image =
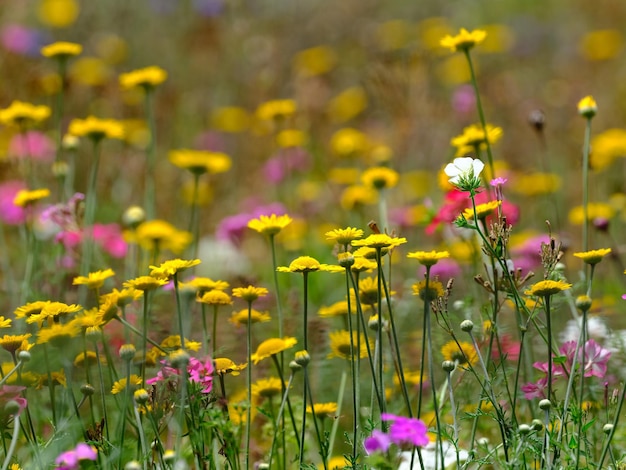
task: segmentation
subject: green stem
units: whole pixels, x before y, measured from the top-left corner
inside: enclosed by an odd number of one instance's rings
[[[156,124],[153,97],[153,90],[149,87],[145,87],[145,103],[146,117],[148,122],[150,133],[150,139],[146,150],[147,156],[147,167],[145,183],[145,192],[144,205],[146,210],[147,220],[155,219],[156,213],[155,190],[156,145]]]
[[[250,451],[251,419],[252,397],[251,391],[252,375],[251,344],[251,327],[252,323],[251,320],[252,302],[248,302],[248,316],[246,340],[247,354],[247,400],[248,404],[246,412],[246,433],[245,440],[246,444],[245,451],[245,468],[250,469]]]
[[[350,363],[352,386],[353,437],[352,448],[352,461],[356,461],[357,453],[358,432],[359,418],[358,412],[359,408],[360,392],[358,377],[358,370],[356,360],[356,355],[360,356],[360,349],[355,349],[354,341],[355,339],[352,321],[350,286],[351,271],[350,267],[346,267],[345,271],[346,275],[346,284],[347,312],[348,326],[350,338]],[[329,449],[331,454],[333,449],[335,425],[333,425],[333,432]],[[345,371],[342,377],[342,386],[344,385],[345,379]],[[341,393],[339,397],[343,397],[343,387],[340,388]],[[338,397],[338,406],[340,406],[340,402]],[[338,419],[334,421],[338,424]]]
[[[91,169],[88,188],[85,200],[85,212],[83,228],[83,250],[81,267],[80,271],[81,275],[86,275],[90,272],[94,246],[93,233],[93,225],[95,217],[97,187],[97,178],[101,155],[101,145],[99,139],[93,139],[93,153],[94,157]],[[81,304],[83,304],[87,293],[86,287],[81,292]],[[90,229],[90,233],[85,231]]]
[[[584,138],[583,153],[582,180],[583,202],[583,210],[582,239],[583,252],[588,251],[589,241],[588,224],[589,226],[588,213],[589,169],[590,141],[591,135],[591,126],[592,118],[588,116],[586,123]]]
[[[173,275],[174,290],[177,310],[177,314],[179,326],[181,346],[181,349],[185,350],[185,338],[184,331],[183,312],[180,298],[180,294],[178,282],[178,272]]]
[[[130,382],[131,372],[131,362],[128,360],[126,360],[126,385],[124,391],[124,399],[122,409],[122,419],[121,426],[120,441],[118,445],[119,455],[118,464],[118,468],[122,468],[122,464],[124,455],[124,445],[126,426],[127,412],[130,399],[131,386]]]
[[[149,327],[148,323],[149,301],[149,291],[144,289],[143,296],[143,332],[142,334],[143,338],[142,353],[143,357],[142,358],[141,371],[142,383],[141,387],[144,388],[145,386],[145,375],[146,365],[147,351],[148,337],[147,335]]]
[[[426,351],[426,337],[422,338],[422,343],[420,363],[420,382],[418,392],[418,398],[417,411],[416,415],[419,420],[421,417],[421,412],[423,393],[424,374]],[[426,294],[424,299],[423,318],[423,326],[422,331],[425,336],[427,333],[427,318],[429,314],[430,304],[430,300],[428,296],[429,288],[430,272],[431,266],[426,266],[425,281],[425,290]]]
[[[193,234],[192,255],[193,259],[197,258],[199,238],[199,232],[200,234],[199,225],[199,208],[198,201],[199,183],[199,179],[200,175],[198,173],[194,173],[192,196],[191,213],[189,227],[189,232]]]
[[[19,430],[20,423],[19,414],[15,414],[13,418],[13,433],[10,446],[8,452],[6,453],[4,462],[1,470],[7,470],[9,465],[11,461],[12,456],[16,448],[18,442]]]
[[[381,414],[386,412],[386,398],[384,385],[383,364],[383,353],[382,332],[383,328],[382,307],[382,248],[376,246],[377,272],[377,314],[378,318],[377,339],[377,349],[378,355],[377,359],[379,387],[379,396],[381,400]],[[387,429],[387,422],[381,419],[381,428],[384,433]]]
[[[299,455],[299,468],[302,468],[304,457],[304,453],[306,434],[306,408],[308,388],[308,375],[305,368],[303,394],[303,406],[302,419],[301,436],[300,441],[301,443]],[[303,305],[304,329],[304,350],[308,351],[308,283],[308,272],[304,271],[303,274]]]

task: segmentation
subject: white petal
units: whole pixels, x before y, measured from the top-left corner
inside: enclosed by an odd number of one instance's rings
[[[473,167],[474,176],[479,176],[482,171],[483,170],[485,165],[484,164],[481,160],[477,159],[473,159],[472,163]]]
[[[454,164],[456,163],[448,163],[444,169],[445,174],[450,177],[454,177],[458,176],[462,171]]]
[[[454,165],[463,173],[465,173],[469,171],[473,168],[473,161],[475,160],[470,157],[461,157],[459,158],[455,158],[453,162]]]

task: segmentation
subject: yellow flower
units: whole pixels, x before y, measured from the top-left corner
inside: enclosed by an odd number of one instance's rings
[[[473,30],[471,32],[462,27],[456,36],[447,35],[441,39],[440,44],[443,47],[451,49],[453,51],[467,51],[483,41],[486,36],[486,32],[482,30]]]
[[[468,363],[473,366],[478,362],[478,355],[472,343],[467,342],[463,342],[449,341],[441,349],[444,360],[456,362],[461,365]]]
[[[88,367],[94,365],[98,363],[98,355],[93,351],[88,350],[78,354],[74,360],[73,364],[77,367]],[[101,360],[100,362],[104,365],[107,362]]]
[[[75,0],[42,0],[38,3],[37,12],[38,18],[44,25],[55,28],[64,28],[73,24],[78,17],[80,9],[79,3]]]
[[[348,314],[348,304],[347,300],[342,300],[344,301],[339,301],[327,307],[321,307],[318,312],[319,317],[334,317],[346,315]],[[352,313],[356,313],[354,307]]]
[[[113,394],[117,394],[122,392],[126,390],[127,384],[127,378],[124,377],[114,383],[111,392]],[[142,378],[136,374],[131,374],[129,383],[133,391],[139,386],[140,386],[142,382]]]
[[[342,470],[349,465],[348,461],[342,456],[336,456],[329,459],[327,464],[328,470]],[[320,470],[325,468],[323,464],[319,464],[318,469]]]
[[[152,276],[139,276],[139,277],[129,280],[123,283],[123,287],[130,289],[135,289],[139,291],[147,291],[156,289],[168,283],[167,279],[158,279]]]
[[[273,377],[266,379],[261,379],[252,384],[252,395],[258,398],[271,398],[281,394],[282,392],[282,383],[280,379]]]
[[[175,351],[181,349],[181,342],[180,335],[171,335],[162,340],[160,344],[162,348]],[[185,349],[192,351],[199,351],[201,347],[201,343],[196,341],[192,341],[186,338],[185,339]]]
[[[219,280],[215,281],[209,278],[205,277],[196,277],[191,280],[187,282],[180,282],[179,285],[181,288],[188,289],[195,289],[198,297],[202,297],[206,292],[214,290],[218,290],[223,291],[229,287],[229,283],[225,281]]]
[[[592,151],[590,157],[590,166],[595,170],[601,170],[612,164],[614,160],[620,157],[626,157],[626,130],[622,129],[614,128],[605,131],[593,137],[591,143]]]
[[[115,275],[115,272],[109,268],[109,269],[88,273],[88,276],[78,276],[73,279],[73,285],[86,285],[90,289],[98,289],[103,286],[105,280]]]
[[[615,209],[610,204],[604,203],[599,203],[589,202],[587,208],[587,217],[589,221],[600,219],[611,220],[615,215]],[[574,225],[582,225],[584,218],[584,213],[583,206],[578,206],[571,209],[568,215],[570,223]]]
[[[36,302],[31,302],[17,308],[14,312],[15,318],[28,318],[33,315],[40,313],[47,303],[49,301],[34,301]]]
[[[102,296],[105,299],[110,299],[112,303],[113,303],[120,307],[125,306],[142,297],[143,293],[139,290],[132,287],[126,287],[125,289],[119,290],[115,288],[109,293]]]
[[[338,185],[353,185],[357,183],[359,179],[360,171],[358,168],[348,167],[334,167],[329,170],[327,174],[327,180]]]
[[[40,123],[45,120],[50,116],[51,112],[50,107],[43,105],[35,105],[28,103],[14,100],[8,108],[2,109],[0,111],[0,123],[7,125],[11,125],[20,127],[33,125]]]
[[[486,203],[480,204],[476,206],[476,217],[480,220],[484,219],[490,215],[501,205],[502,201],[495,200]],[[466,220],[470,221],[474,219],[474,208],[468,208],[464,210],[463,215]]]
[[[419,263],[423,265],[428,267],[437,264],[439,260],[451,257],[448,251],[440,251],[442,252],[432,251],[428,252],[424,251],[418,251],[416,252],[411,252],[407,254],[407,257],[417,259]]]
[[[17,335],[5,335],[0,338],[0,347],[13,354],[22,347],[23,343],[29,339],[32,335],[29,333],[25,334]]]
[[[19,191],[14,198],[13,203],[15,206],[22,207],[26,207],[33,204],[38,201],[47,197],[50,195],[50,190],[46,188],[31,190],[26,190],[24,189]]]
[[[370,235],[366,238],[361,240],[356,240],[352,242],[352,245],[356,247],[361,247],[362,246],[372,248],[394,248],[398,246],[407,242],[406,238],[394,237],[382,233],[380,234],[374,234]]]
[[[232,162],[229,156],[223,153],[200,150],[184,149],[174,150],[169,152],[169,161],[176,166],[182,169],[185,169],[196,175],[207,173],[215,174],[227,172],[232,166]]]
[[[196,299],[199,302],[204,304],[217,306],[222,305],[228,305],[232,304],[232,300],[230,296],[226,293],[220,290],[215,289],[206,292],[201,296],[197,296]]]
[[[85,119],[74,119],[70,122],[68,132],[72,135],[79,137],[87,137],[97,142],[104,138],[117,139],[123,139],[124,135],[124,129],[121,123],[118,121],[110,119],[100,119],[93,116],[90,116]]]
[[[241,298],[246,301],[251,303],[261,297],[268,295],[269,291],[263,287],[257,287],[249,285],[250,286],[244,287],[233,288],[232,295],[235,297]]]
[[[192,239],[191,233],[184,231],[180,231],[168,222],[161,220],[152,220],[141,223],[137,228],[135,232],[135,239],[144,249],[153,250],[156,248],[160,250],[168,250],[174,253],[179,253],[183,252]]]
[[[437,298],[444,296],[444,291],[443,284],[440,282],[429,278],[428,291],[426,293],[426,280],[420,281],[412,285],[413,295],[418,295],[423,301],[427,296],[429,301],[433,301]]]
[[[106,322],[104,317],[101,313],[99,309],[92,309],[87,311],[86,311],[81,315],[76,318],[77,324],[84,329],[87,335],[101,333],[101,328]],[[117,306],[115,306],[115,312],[117,312]]]
[[[256,219],[251,219],[246,226],[264,235],[272,236],[277,234],[284,228],[291,223],[293,219],[287,215],[280,215],[272,214],[268,216],[262,215]]]
[[[342,267],[322,264],[314,258],[307,256],[302,256],[293,260],[288,267],[281,266],[277,268],[277,272],[298,273],[305,273],[317,271],[323,271],[336,272],[343,271]]]
[[[350,244],[353,240],[358,239],[362,237],[364,233],[362,229],[348,227],[344,229],[336,229],[329,231],[325,233],[326,240],[332,241],[340,245],[346,245]]]
[[[532,285],[529,289],[524,292],[527,296],[528,295],[543,297],[550,296],[572,287],[572,285],[567,283],[563,281],[544,280],[536,283]]]
[[[606,249],[590,250],[592,251],[572,253],[574,254],[572,255],[583,260],[587,264],[593,265],[597,264],[602,261],[605,256],[611,253],[611,248],[607,248]]]
[[[64,324],[58,323],[54,323],[50,326],[39,330],[37,344],[52,343],[50,344],[66,347],[68,340],[79,335],[81,331],[78,322],[72,321]]]
[[[223,375],[229,373],[235,376],[239,375],[241,371],[247,367],[246,363],[242,364],[238,364],[234,363],[231,359],[225,358],[215,358],[214,362],[216,373]]]
[[[353,185],[344,189],[342,193],[340,203],[343,209],[348,210],[354,209],[356,207],[366,205],[370,205],[376,203],[378,199],[377,191],[367,186]]]
[[[135,70],[128,73],[121,74],[119,77],[119,81],[122,88],[128,90],[137,87],[142,87],[146,89],[153,88],[162,83],[167,79],[167,72],[158,66],[152,66]]]
[[[59,41],[48,45],[41,48],[41,54],[45,57],[57,58],[61,59],[65,59],[69,57],[79,55],[82,51],[82,46],[76,43]]]
[[[229,319],[230,322],[239,327],[243,326],[248,324],[248,309],[243,309],[238,312],[234,312]],[[272,318],[268,312],[262,312],[252,309],[250,312],[250,324],[265,322],[269,322]]]
[[[297,147],[301,147],[305,145],[307,141],[307,137],[305,133],[299,130],[295,129],[286,129],[279,132],[276,136],[276,142],[279,147],[284,148]]]
[[[588,32],[580,41],[579,49],[586,59],[592,61],[602,61],[612,59],[618,56],[622,49],[624,40],[621,32],[616,29],[605,29]]]
[[[67,385],[67,381],[64,370],[58,371],[51,371],[49,375],[46,373],[40,375],[35,386],[36,389],[39,390],[45,387],[53,386],[60,385],[66,387]]]
[[[296,54],[293,61],[294,69],[303,76],[314,76],[326,74],[333,69],[337,61],[337,55],[331,47],[323,45],[303,50]]]
[[[399,178],[399,174],[393,169],[386,167],[372,167],[364,171],[361,176],[361,180],[365,186],[374,188],[378,190],[386,188],[391,188],[397,185]]]
[[[578,104],[578,111],[581,116],[588,118],[592,118],[597,112],[597,104],[592,96],[588,95],[580,100]]]
[[[362,304],[371,305],[375,305],[378,301],[378,287],[377,278],[373,277],[369,277],[360,279],[358,289],[359,287],[359,299]]]
[[[60,302],[55,302],[47,301],[41,306],[41,310],[37,313],[31,313],[26,320],[28,324],[37,322],[41,323],[46,320],[58,321],[60,317],[74,313],[76,313],[82,309],[81,306],[74,304],[68,304]]]
[[[0,328],[9,328],[11,327],[12,319],[8,318],[3,317],[5,316],[0,316]]]
[[[257,348],[256,352],[251,355],[252,361],[256,364],[265,358],[270,357],[286,350],[294,346],[297,342],[296,338],[290,337],[284,337],[282,338],[271,338],[264,341]]]
[[[263,103],[257,108],[256,113],[257,118],[262,121],[270,121],[282,119],[292,115],[296,112],[297,107],[295,101],[290,99],[285,99],[281,100],[273,100]]]
[[[201,263],[200,259],[189,260],[174,259],[163,262],[158,266],[149,266],[150,270],[150,275],[159,279],[170,279],[178,273],[191,268]]]
[[[346,330],[338,330],[330,333],[330,347],[331,351],[328,356],[328,358],[332,358],[336,357],[350,360],[351,358],[350,352],[351,348],[350,339],[350,332]],[[367,357],[367,346],[365,343],[365,337],[361,334],[360,345],[360,358],[364,358]],[[353,332],[352,338],[356,356],[359,351],[356,350],[357,346],[357,337],[356,332]]]
[[[314,408],[316,417],[323,419],[327,417],[334,417],[337,411],[337,402],[330,402],[326,403],[315,403],[313,408],[307,405],[306,412],[312,414]]]
[[[366,135],[357,129],[349,128],[342,128],[334,133],[330,141],[330,146],[334,154],[342,157],[346,157],[356,155],[362,153],[369,148],[370,142]]]
[[[211,116],[211,122],[214,127],[222,132],[235,133],[239,133],[245,131],[250,125],[250,121],[251,121],[249,113],[244,108],[238,107],[231,106],[227,107],[222,107],[214,110]]]
[[[474,152],[478,148],[482,150],[486,149],[486,143],[493,144],[497,142],[502,136],[503,132],[501,128],[488,124],[486,126],[486,137],[481,124],[476,124],[464,128],[463,133],[462,134],[451,139],[451,145],[457,148],[456,157],[463,156],[470,152]]]
[[[362,87],[352,87],[345,90],[338,95],[331,99],[327,106],[327,114],[333,122],[340,123],[346,122],[360,114],[364,111],[368,104],[368,100],[365,91]]]
[[[357,252],[366,250],[368,251],[373,250],[367,247],[363,247],[358,250],[354,252],[354,256],[355,260],[354,264],[351,266],[351,271],[355,273],[368,272],[372,271],[372,270],[377,268],[377,263],[366,257],[362,256],[357,256]]]
[[[559,175],[552,173],[533,172],[531,173],[520,173],[515,175],[515,184],[511,185],[510,187],[513,192],[527,196],[537,196],[556,192],[561,187],[562,181]]]

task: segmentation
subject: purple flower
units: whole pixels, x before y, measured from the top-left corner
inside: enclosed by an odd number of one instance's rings
[[[97,460],[97,451],[92,447],[85,443],[79,443],[74,449],[65,452],[59,455],[55,460],[55,464],[58,465],[57,469],[66,470],[74,470],[79,469],[80,461],[85,460],[90,460],[94,461]]]
[[[539,379],[536,383],[528,383],[520,387],[524,394],[525,398],[528,400],[535,398],[540,398],[542,399],[546,397],[545,393],[547,386],[547,377]]]
[[[372,435],[364,440],[363,444],[366,451],[368,455],[377,452],[386,452],[392,443],[391,439],[389,435],[379,430],[376,429],[372,431]]]
[[[0,184],[0,219],[4,224],[11,225],[19,225],[25,222],[25,213],[23,208],[16,206],[13,202],[15,197],[19,191],[26,188],[26,185],[23,181],[13,180]]]
[[[389,430],[389,434],[393,442],[399,445],[404,444],[409,444],[422,447],[428,445],[429,441],[427,434],[427,426],[419,419],[404,417],[385,413],[380,416],[382,420],[393,422]]]

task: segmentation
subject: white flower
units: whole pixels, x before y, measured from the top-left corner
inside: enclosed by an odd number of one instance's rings
[[[484,164],[481,160],[468,157],[462,157],[460,158],[455,158],[453,162],[447,165],[444,170],[445,174],[450,177],[448,181],[452,184],[457,185],[463,180],[470,180],[478,177],[484,168]]]
[[[424,466],[421,468],[416,454],[413,460],[414,464],[411,468],[411,452],[401,452],[402,462],[397,470],[415,470],[419,469],[426,470],[435,470],[439,468],[446,468],[456,463],[456,452],[454,447],[449,441],[443,441],[443,446],[444,462],[442,466],[439,450],[436,446],[435,442],[431,442],[425,447],[421,449],[422,460]],[[465,450],[459,448],[459,460],[464,463],[469,457],[469,453]]]

